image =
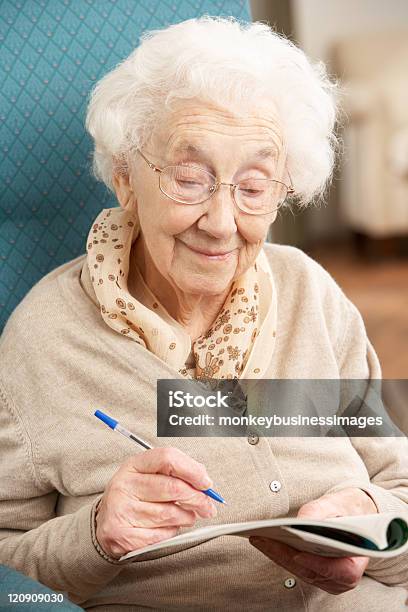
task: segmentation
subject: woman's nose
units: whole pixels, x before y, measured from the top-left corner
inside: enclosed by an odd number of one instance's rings
[[[235,218],[237,212],[235,204],[232,197],[230,186],[221,184],[218,189],[214,194],[207,202],[208,207],[206,213],[198,220],[198,228],[206,232],[219,239],[229,239],[237,230],[237,226]]]

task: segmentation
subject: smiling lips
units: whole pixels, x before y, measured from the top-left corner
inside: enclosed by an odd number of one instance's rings
[[[195,249],[188,245],[184,245],[188,248],[195,253],[206,258],[207,260],[212,261],[225,261],[231,256],[235,249],[230,251],[218,252],[212,252],[201,250]]]

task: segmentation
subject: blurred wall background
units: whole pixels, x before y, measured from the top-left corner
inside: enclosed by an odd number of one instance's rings
[[[343,67],[336,65],[335,56],[336,46],[355,37],[362,39],[366,36],[387,33],[392,38],[395,31],[404,33],[408,42],[408,2],[404,0],[334,0],[329,1],[323,0],[251,0],[251,8],[253,19],[268,22],[291,39],[303,49],[310,58],[316,61],[322,60],[326,63],[329,73],[344,86],[348,80]],[[339,183],[342,179],[342,163],[340,160],[328,195],[326,206],[312,207],[300,215],[284,214],[274,229],[274,240],[296,244],[302,248],[312,246],[318,241],[344,240],[350,237],[351,226],[346,221],[340,205]],[[349,97],[341,100],[342,109],[341,122],[345,126],[350,119]],[[350,151],[346,142],[342,161],[349,159]],[[408,211],[407,197],[404,200],[405,211]],[[407,234],[408,236],[408,212],[406,213]],[[405,122],[408,126],[408,109]],[[340,130],[340,136],[344,139],[344,133]],[[408,62],[405,69],[408,74]]]

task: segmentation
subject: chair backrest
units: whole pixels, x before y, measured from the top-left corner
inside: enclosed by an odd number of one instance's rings
[[[0,156],[0,186],[0,332],[12,310],[38,280],[52,269],[84,252],[86,236],[93,219],[102,208],[116,206],[116,201],[104,186],[96,182],[90,175],[91,142],[84,129],[84,120],[87,97],[93,84],[134,49],[143,31],[162,27],[204,14],[230,16],[249,21],[250,14],[247,0],[144,1],[140,0],[1,0],[0,21]]]

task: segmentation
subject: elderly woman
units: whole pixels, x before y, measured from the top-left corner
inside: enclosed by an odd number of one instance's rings
[[[322,194],[333,166],[334,91],[322,68],[311,65],[300,50],[262,24],[246,24],[206,17],[147,34],[134,52],[95,86],[88,109],[87,128],[95,140],[94,170],[116,195],[120,206],[102,211],[93,223],[86,245],[87,254],[58,268],[37,284],[14,312],[1,338],[0,560],[67,595],[87,610],[348,610],[395,611],[404,609],[408,576],[407,555],[386,561],[355,557],[331,559],[297,551],[277,542],[225,537],[151,561],[119,564],[120,555],[175,535],[180,528],[286,516],[324,517],[408,510],[408,447],[404,438],[192,438],[156,439],[156,384],[158,379],[378,378],[381,370],[358,313],[324,269],[295,248],[264,243],[270,226],[288,195],[294,194],[302,205]],[[104,409],[155,447],[147,452],[100,426],[92,414],[97,407]],[[201,492],[213,485],[229,502],[221,507]]]

